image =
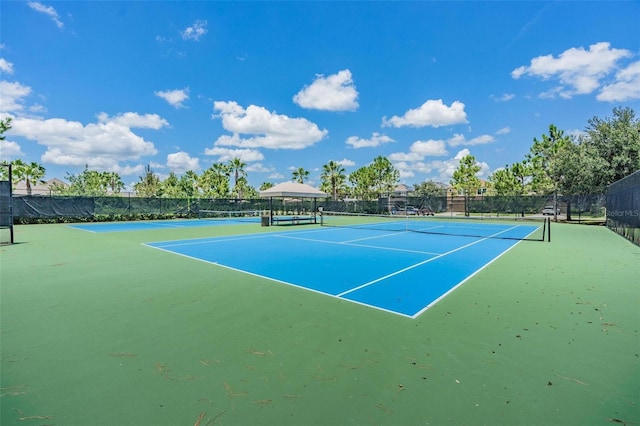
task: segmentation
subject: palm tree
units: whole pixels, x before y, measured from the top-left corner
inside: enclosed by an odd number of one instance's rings
[[[273,183],[269,182],[263,182],[260,186],[259,190],[262,191],[266,190],[273,187],[274,185]]]
[[[107,188],[111,190],[111,194],[119,194],[126,186],[117,172],[102,172],[102,179],[104,179]]]
[[[303,184],[305,179],[310,175],[310,172],[301,167],[292,172],[292,181],[295,182]]]
[[[11,124],[12,120],[12,117],[6,117],[6,119],[2,120],[0,120],[0,140],[5,140],[5,138],[4,133],[12,128]]]
[[[205,197],[211,197],[220,198],[227,197],[229,193],[229,180],[230,168],[228,165],[221,163],[214,163],[207,169],[206,169],[198,179],[198,184]]]
[[[153,171],[149,164],[145,168],[144,174],[139,178],[140,180],[134,185],[134,189],[139,196],[144,197],[153,197],[157,196],[160,190],[161,186],[160,179]]]
[[[197,195],[199,192],[199,179],[198,174],[191,170],[188,170],[185,174],[181,176],[180,181],[181,190],[184,195],[188,197],[198,196]]]
[[[241,159],[236,157],[229,161],[229,167],[234,176],[234,191],[237,192],[238,199],[242,199],[242,186],[244,185],[239,185],[241,178],[246,178],[246,173],[243,168],[247,165]]]
[[[44,167],[36,162],[32,162],[28,164],[18,159],[13,162],[14,167],[14,171],[15,177],[18,182],[24,180],[26,185],[27,195],[32,195],[32,183],[42,182],[43,183],[42,179],[44,176],[46,171]]]
[[[346,177],[344,173],[345,171],[343,167],[338,163],[332,160],[323,166],[323,170],[321,176],[322,182],[321,189],[329,192],[332,194],[333,200],[337,200],[339,191],[344,188]]]

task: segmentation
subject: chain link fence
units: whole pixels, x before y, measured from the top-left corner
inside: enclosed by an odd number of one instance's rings
[[[638,245],[640,245],[640,170],[610,185],[607,192],[607,218],[606,222],[608,227],[615,232],[623,236]]]
[[[478,196],[474,197],[442,196],[418,196],[386,197],[375,200],[359,200],[351,199],[335,201],[330,199],[317,200],[300,198],[246,199],[160,198],[144,198],[128,194],[123,196],[108,196],[92,197],[43,195],[13,195],[13,215],[15,223],[69,222],[164,219],[175,218],[197,218],[200,210],[238,211],[247,210],[272,210],[277,215],[310,213],[319,207],[327,211],[381,214],[437,214],[487,216],[523,216],[542,215],[546,207],[554,208],[554,195],[544,196]],[[562,219],[577,221],[604,221],[605,195],[590,195],[586,196],[556,197],[555,204]]]

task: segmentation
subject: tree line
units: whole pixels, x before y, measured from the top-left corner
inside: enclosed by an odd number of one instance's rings
[[[560,193],[564,195],[602,194],[611,183],[640,169],[640,123],[632,108],[613,108],[613,117],[604,119],[596,117],[590,119],[584,132],[578,135],[567,135],[553,124],[549,126],[549,132],[539,138],[535,137],[528,153],[523,160],[496,170],[483,182],[478,176],[480,165],[472,154],[462,158],[448,185],[430,180],[413,185],[412,196],[444,196],[452,194],[468,197],[483,193],[489,195],[523,195]],[[272,187],[273,183],[265,182],[257,189],[248,184],[246,165],[239,157],[224,163],[215,163],[199,174],[191,170],[179,176],[172,172],[163,180],[148,165],[133,187],[137,195],[143,197],[188,198],[226,198],[249,199],[258,197],[258,192]],[[322,166],[320,189],[336,200],[349,197],[364,200],[371,200],[392,193],[398,185],[400,173],[386,157],[378,156],[368,165],[361,167],[347,175],[343,166],[333,160]],[[51,191],[57,195],[96,196],[117,195],[127,187],[117,172],[91,170],[86,167],[80,174],[67,174],[68,185],[53,184]],[[26,163],[19,159],[12,161],[14,183],[24,181],[29,195],[33,185],[43,180],[46,169],[36,162]],[[304,184],[311,173],[307,170],[300,168],[292,171],[291,181]],[[11,117],[0,121],[0,141],[11,127]]]

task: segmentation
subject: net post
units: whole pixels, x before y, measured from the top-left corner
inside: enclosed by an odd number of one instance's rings
[[[546,218],[547,224],[547,242],[551,242],[551,218],[547,217],[549,218]]]

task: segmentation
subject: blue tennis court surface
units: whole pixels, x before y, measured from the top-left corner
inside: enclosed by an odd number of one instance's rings
[[[414,318],[519,242],[513,239],[479,238],[346,228],[316,228],[298,231],[146,243],[151,247],[291,285],[405,316]],[[519,235],[522,239],[535,230],[535,225],[508,228],[510,236]],[[496,227],[495,235],[505,232],[504,228]]]
[[[122,232],[165,229],[224,225],[250,224],[254,225],[260,222],[260,217],[252,217],[241,220],[221,219],[196,219],[174,220],[148,221],[117,222],[74,224],[68,226],[72,228],[97,233]]]

